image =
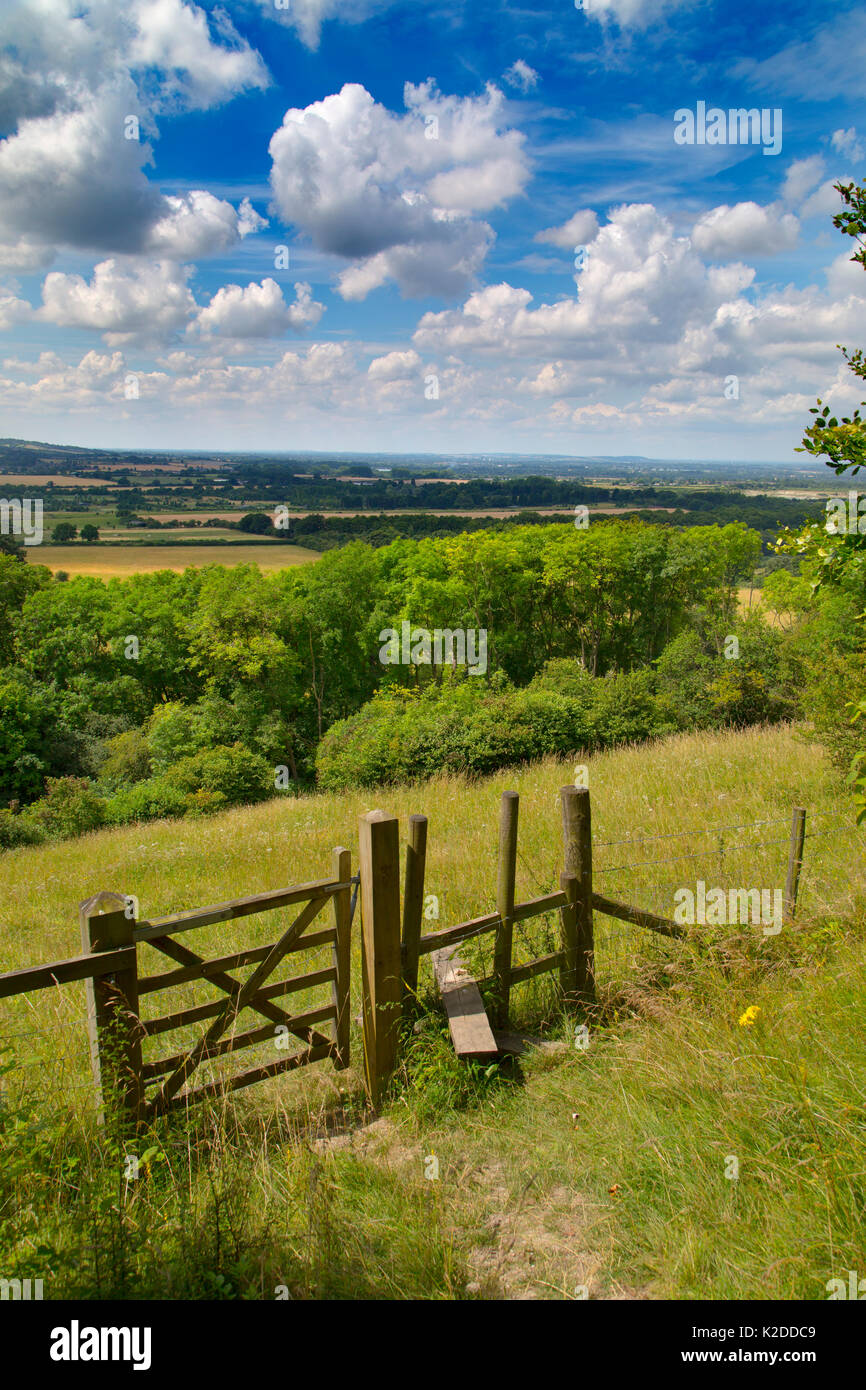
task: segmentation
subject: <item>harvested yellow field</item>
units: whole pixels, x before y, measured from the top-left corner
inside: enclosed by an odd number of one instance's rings
[[[269,571],[310,563],[319,558],[319,553],[302,547],[289,545],[271,546],[253,545],[231,546],[216,545],[192,546],[96,546],[91,548],[76,545],[29,547],[27,557],[31,563],[46,565],[54,572],[63,571],[71,575],[86,575],[100,578],[125,577],[133,574],[169,570],[181,573],[184,569],[214,564],[232,566],[254,563]]]
[[[780,615],[769,607],[763,599],[762,590],[745,586],[738,589],[738,605],[740,613],[744,616],[754,610],[760,610],[769,626],[782,628],[784,624]]]
[[[60,487],[90,488],[97,487],[116,486],[112,483],[107,483],[104,479],[90,478],[81,478],[68,474],[2,474],[0,478],[0,490],[12,486],[20,488],[33,488],[40,485],[54,485]]]

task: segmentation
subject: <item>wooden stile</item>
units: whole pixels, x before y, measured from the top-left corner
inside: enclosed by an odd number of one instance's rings
[[[406,850],[405,881],[403,904],[402,937],[402,1016],[407,1017],[412,1013],[417,1002],[418,976],[424,893],[428,820],[424,815],[412,815],[409,819],[409,832]]]
[[[80,906],[82,955],[0,974],[0,999],[81,980],[86,981],[92,1067],[105,1117],[115,1106],[126,1124],[225,1090],[230,1091],[328,1057],[338,1070],[349,1066],[351,988],[351,854],[342,846],[333,852],[331,877],[137,923],[123,894],[101,892]],[[365,1078],[373,1103],[378,1105],[396,1065],[401,1015],[407,1017],[416,998],[420,955],[430,953],[458,1056],[479,1058],[497,1056],[496,1038],[485,1013],[480,990],[493,993],[497,1028],[507,1022],[511,986],[557,969],[566,1003],[595,1000],[593,915],[596,911],[670,937],[687,936],[685,928],[667,918],[605,897],[593,889],[591,807],[588,789],[569,786],[560,791],[565,860],[558,891],[515,903],[519,796],[512,790],[501,797],[496,911],[422,935],[428,818],[414,814],[409,821],[402,920],[400,904],[399,823],[379,810],[360,818],[361,945]],[[174,938],[176,933],[291,905],[304,905],[277,943],[238,950],[207,961]],[[299,1038],[306,1047],[293,1056],[181,1093],[199,1064],[269,1040],[276,1025]],[[557,911],[560,919],[560,949],[516,967],[512,965],[513,924]],[[225,997],[142,1022],[138,1014],[140,997],[200,979],[218,988]],[[142,1039],[211,1019],[206,1032],[189,1051],[142,1064]],[[804,853],[806,810],[793,808],[785,894],[785,921],[793,922]],[[494,970],[489,979],[474,981],[455,952],[459,942],[495,932]],[[316,947],[330,947],[331,965],[288,979],[270,979],[282,958]],[[331,1001],[292,1016],[273,999],[327,985]],[[176,968],[138,978],[136,943],[146,943],[173,961]],[[334,927],[305,932],[330,899],[333,903]],[[266,1021],[236,1033],[237,1018],[247,1008]],[[154,1100],[145,1103],[144,1086],[167,1077]],[[245,983],[228,973],[247,964],[255,967]],[[334,1040],[322,1035],[315,1024],[334,1022]]]
[[[434,951],[486,933],[499,927],[501,920],[497,911],[423,936],[420,941],[419,948],[421,954],[429,954]]]
[[[497,911],[421,936],[418,952],[423,955],[499,928],[502,919]],[[513,923],[524,921],[564,907],[567,903],[567,896],[564,890],[514,905],[511,917]]]
[[[359,829],[360,893],[362,916],[362,967],[365,1074],[368,1091],[373,1104],[378,1106],[396,1064],[402,995],[401,972],[399,850],[399,825],[397,819],[377,810],[361,817]]]
[[[448,1019],[450,1033],[457,1057],[478,1060],[488,1060],[497,1056],[498,1047],[487,1017],[478,984],[466,969],[454,947],[447,947],[432,953],[431,960],[434,972]]]
[[[539,975],[556,969],[561,970],[565,962],[565,953],[560,950],[538,958],[519,966],[512,967],[511,974],[511,983],[515,984],[525,982]],[[492,990],[496,982],[496,977],[492,975],[478,981],[479,989]]]
[[[517,791],[507,791],[502,794],[500,810],[499,853],[498,864],[497,909],[501,921],[497,927],[494,951],[494,972],[495,986],[494,1016],[497,1026],[504,1027],[508,1017],[510,993],[517,847],[519,798]]]

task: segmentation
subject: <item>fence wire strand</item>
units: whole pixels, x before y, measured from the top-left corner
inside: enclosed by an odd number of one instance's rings
[[[658,859],[634,861],[628,864],[593,870],[594,876],[628,870],[656,864],[666,864],[704,858],[710,856],[721,856],[742,849],[750,850],[764,847],[790,843],[789,837],[777,840],[756,842],[740,842],[723,846],[717,849],[706,849],[694,853]]]
[[[679,832],[671,832],[665,835],[643,836],[633,836],[625,839],[603,842],[595,841],[595,848],[608,847],[626,844],[633,845],[653,841],[704,835],[715,835],[731,830],[747,830],[763,826],[778,824],[790,824],[790,816],[771,820],[753,822],[744,824],[720,826],[702,830],[690,830]]]

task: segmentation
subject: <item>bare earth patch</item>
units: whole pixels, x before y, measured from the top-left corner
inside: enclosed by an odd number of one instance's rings
[[[490,1300],[632,1300],[647,1296],[640,1291],[615,1284],[602,1276],[607,1260],[596,1244],[605,1216],[585,1194],[561,1184],[544,1195],[534,1193],[532,1177],[515,1193],[509,1185],[503,1167],[497,1162],[469,1168],[457,1176],[454,1207],[454,1235],[459,1239],[465,1228],[460,1209],[483,1207],[484,1239],[469,1250],[469,1277],[465,1289],[467,1296]],[[418,1173],[419,1148],[405,1145],[395,1124],[384,1116],[361,1126],[313,1141],[312,1148],[320,1154],[338,1151],[349,1152],[365,1160],[409,1175]]]
[[[483,1167],[475,1177],[489,1211],[485,1224],[491,1241],[473,1248],[469,1258],[474,1277],[467,1286],[467,1292],[481,1298],[526,1301],[558,1298],[577,1301],[638,1299],[644,1296],[638,1291],[617,1285],[612,1288],[601,1276],[607,1260],[596,1244],[603,1215],[586,1195],[564,1185],[553,1188],[546,1196],[534,1195],[532,1177],[515,1196],[505,1181],[503,1170],[497,1163]]]

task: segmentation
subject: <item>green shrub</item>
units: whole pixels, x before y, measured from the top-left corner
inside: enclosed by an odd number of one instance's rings
[[[87,833],[101,827],[106,821],[106,803],[86,778],[73,777],[47,779],[45,796],[28,807],[22,814],[22,819],[40,834],[48,838],[67,838]]]
[[[588,742],[590,750],[609,747],[626,742],[634,742],[663,736],[674,731],[677,726],[661,705],[657,693],[657,680],[654,671],[644,669],[631,672],[612,673],[593,682],[592,701],[587,713],[590,736]]]
[[[579,660],[571,658],[556,658],[546,662],[530,683],[529,689],[551,691],[579,701],[588,707],[592,704],[595,679]]]
[[[35,825],[30,822],[28,818],[18,815],[7,809],[1,809],[0,814],[0,849],[12,849],[24,845],[39,843],[43,840],[44,836]]]
[[[552,754],[568,755],[585,746],[587,730],[579,703],[552,692],[524,690],[485,700],[467,721],[459,723],[444,717],[441,746],[444,765],[453,771],[467,771],[481,775],[507,765],[523,763]]]
[[[136,821],[211,813],[230,806],[260,801],[274,794],[273,769],[264,759],[239,744],[208,749],[182,759],[157,777],[153,777],[118,791],[107,802],[107,816],[111,824],[124,824]]]
[[[394,690],[367,703],[358,714],[331,727],[319,746],[317,762],[319,785],[330,789],[391,783],[425,777],[442,770],[483,775],[505,766],[520,764],[550,755],[565,756],[622,741],[642,739],[671,730],[656,708],[651,671],[596,679],[580,676],[578,698],[535,686],[491,695],[480,683],[428,688],[423,694]]]
[[[112,825],[121,825],[141,821],[183,816],[187,808],[187,799],[184,792],[167,784],[163,778],[151,778],[117,792],[106,801],[107,820]]]
[[[149,777],[151,773],[150,751],[143,731],[139,729],[132,729],[123,732],[109,739],[107,743],[107,755],[100,769],[100,779],[107,789],[114,791],[123,786],[135,784]]]
[[[222,805],[243,804],[260,801],[274,794],[274,769],[260,756],[239,743],[229,746],[224,745],[206,749],[182,759],[164,772],[162,780],[168,785],[189,794],[204,792],[223,798]]]

